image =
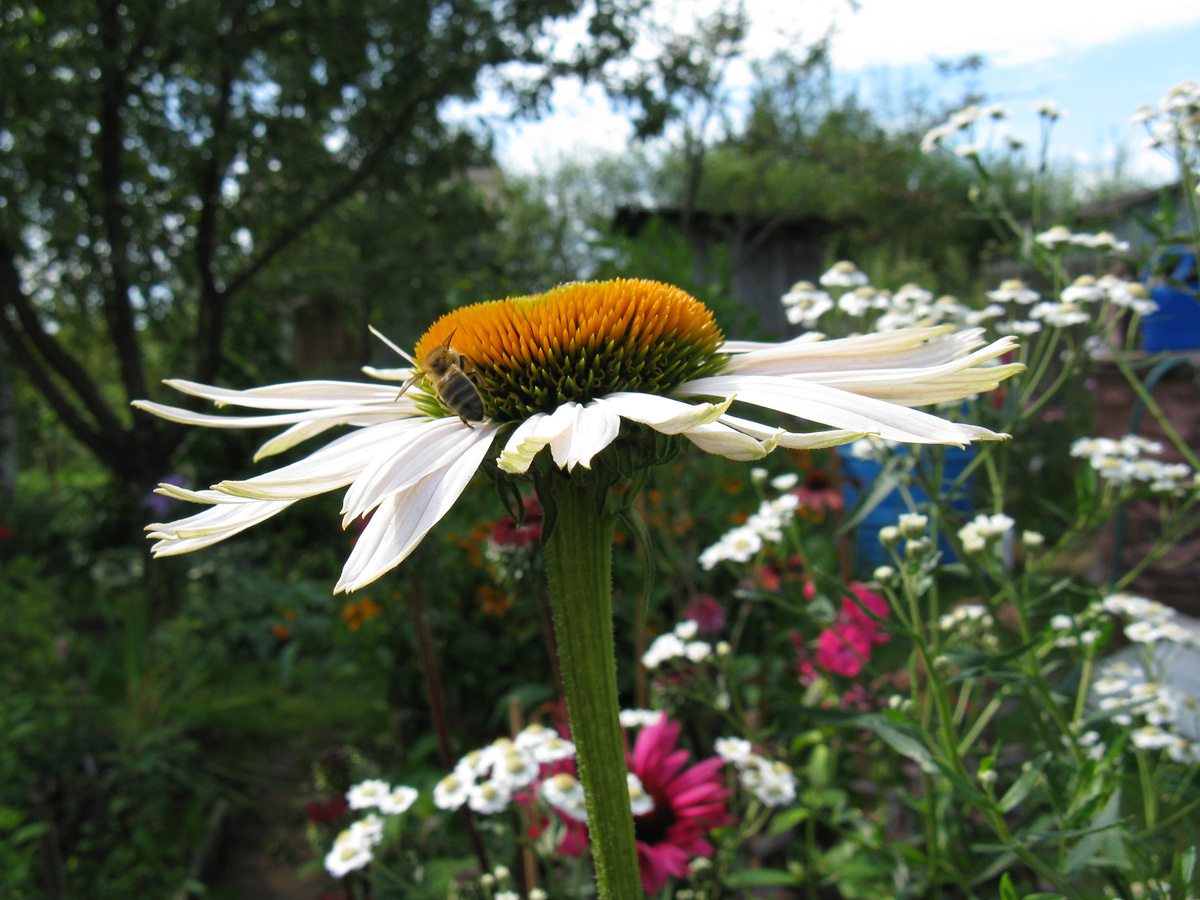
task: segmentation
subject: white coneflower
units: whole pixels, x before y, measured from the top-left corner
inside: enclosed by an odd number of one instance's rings
[[[610,900],[636,893],[636,853],[628,814],[611,801],[623,780],[613,646],[594,637],[611,628],[612,518],[597,515],[597,501],[631,472],[656,465],[688,441],[708,452],[739,460],[759,460],[776,448],[825,449],[869,435],[907,443],[957,444],[1005,437],[978,426],[957,424],[916,409],[986,392],[1023,367],[992,363],[1016,346],[1013,337],[986,344],[980,331],[927,328],[826,341],[811,333],[780,344],[724,340],[708,308],[682,290],[650,280],[621,279],[562,285],[543,294],[487,302],[454,310],[435,321],[416,346],[414,367],[366,371],[385,383],[301,382],[239,391],[181,381],[168,382],[179,391],[220,404],[269,411],[245,417],[215,416],[138,400],[140,409],[185,424],[230,428],[285,427],[259,450],[260,457],[279,453],[342,425],[352,429],[296,463],[244,480],[227,481],[197,492],[163,484],[161,493],[208,507],[194,516],[149,526],[156,555],[184,553],[214,544],[277,514],[300,499],[343,488],[342,526],[366,521],[334,590],[359,590],[402,562],[454,505],[495,445],[498,471],[532,478],[544,505],[556,510],[555,526],[545,540],[548,580],[566,683],[568,710],[601,695],[612,716],[570,717],[589,799],[600,811],[589,824],[600,897]],[[811,424],[813,431],[792,431],[729,412],[734,402]],[[467,801],[486,810],[496,804],[500,788],[473,785]]]
[[[224,405],[271,410],[271,414],[241,418],[204,414],[139,400],[139,408],[182,423],[227,428],[288,427],[259,450],[259,457],[272,455],[343,424],[356,428],[300,461],[246,480],[223,482],[208,490],[193,491],[162,484],[159,492],[210,507],[183,520],[149,526],[157,556],[182,553],[210,546],[278,513],[299,499],[344,487],[343,525],[370,516],[335,589],[353,591],[371,582],[406,558],[461,494],[497,437],[507,434],[497,464],[505,472],[525,473],[544,448],[561,470],[585,467],[620,436],[622,421],[641,424],[664,434],[679,434],[709,452],[737,459],[758,459],[776,447],[824,448],[872,434],[903,442],[959,444],[1002,437],[977,426],[955,424],[911,407],[944,402],[991,389],[1021,366],[986,365],[1015,346],[1011,338],[981,348],[980,332],[930,328],[825,341],[811,334],[780,344],[724,341],[706,308],[682,291],[656,282],[620,280],[566,285],[541,296],[467,306],[440,318],[417,345],[417,359],[453,341],[455,351],[469,361],[485,412],[482,420],[469,423],[442,403],[434,389],[419,384],[399,398],[393,383],[303,382],[239,391],[180,381],[167,382],[179,390]],[[832,426],[829,430],[795,433],[729,414],[735,397],[739,402]],[[414,369],[368,370],[392,382],[410,380]],[[858,283],[864,276],[835,268],[843,278]]]

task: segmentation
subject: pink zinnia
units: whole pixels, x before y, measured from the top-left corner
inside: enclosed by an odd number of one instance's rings
[[[635,830],[642,883],[647,894],[655,894],[666,885],[670,876],[685,877],[689,874],[689,860],[696,857],[712,857],[715,848],[703,837],[711,830],[730,821],[725,802],[729,794],[719,774],[725,764],[721,758],[714,757],[685,769],[690,753],[677,747],[681,724],[668,720],[664,712],[658,723],[644,727],[638,735],[632,754],[628,758],[629,770],[636,774],[655,805],[653,810],[635,818]]]

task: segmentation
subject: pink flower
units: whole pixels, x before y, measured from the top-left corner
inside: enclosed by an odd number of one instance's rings
[[[840,489],[834,485],[825,472],[819,469],[813,469],[807,475],[803,484],[792,492],[799,500],[802,508],[818,515],[822,515],[827,511],[840,511],[844,506],[844,500]]]
[[[627,753],[627,768],[638,777],[654,804],[650,812],[635,817],[635,833],[641,879],[646,893],[653,895],[663,888],[671,876],[687,877],[691,858],[713,856],[714,848],[704,837],[710,830],[730,821],[725,802],[729,794],[720,773],[726,762],[716,756],[685,769],[690,753],[677,747],[681,725],[666,718],[665,712],[656,724],[645,726],[638,735],[632,753]],[[567,829],[557,851],[573,856],[580,856],[588,846],[586,826],[560,815]],[[543,779],[564,770],[575,775],[575,760],[566,760],[543,768]]]
[[[851,595],[842,597],[842,607],[837,621],[858,626],[871,633],[871,644],[881,644],[889,641],[889,636],[880,626],[878,620],[889,618],[889,609],[887,600],[879,594],[869,590],[860,583],[855,582],[849,585]]]
[[[819,637],[816,658],[817,664],[828,671],[848,677],[853,677],[859,674],[869,657],[874,640],[874,631],[853,623],[842,623],[822,632]]]
[[[696,622],[700,633],[705,636],[718,634],[724,627],[726,623],[726,615],[724,607],[716,598],[706,594],[697,594],[690,600],[685,609],[685,618]]]
[[[543,511],[536,497],[530,496],[523,500],[524,510],[523,523],[519,525],[509,516],[502,517],[495,526],[491,539],[496,544],[502,546],[527,546],[541,539]]]
[[[719,774],[725,761],[716,756],[685,769],[689,756],[688,751],[676,748],[681,724],[668,720],[664,713],[658,723],[642,728],[628,761],[630,771],[637,775],[655,805],[653,810],[634,819],[641,876],[645,893],[655,894],[665,886],[670,876],[683,877],[688,875],[690,858],[712,856],[714,848],[704,837],[710,830],[730,821],[725,803],[728,793]]]
[[[857,676],[870,657],[872,646],[888,642],[890,636],[881,628],[878,620],[888,618],[889,612],[887,599],[857,583],[849,585],[850,594],[842,597],[842,606],[837,616],[834,626],[822,632],[818,639],[817,664],[828,671],[848,677]]]

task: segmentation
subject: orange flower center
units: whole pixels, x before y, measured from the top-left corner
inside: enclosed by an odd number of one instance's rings
[[[569,400],[582,403],[619,390],[666,394],[687,380],[719,371],[724,360],[718,351],[723,339],[708,308],[681,289],[649,280],[620,279],[602,282],[570,283],[539,295],[481,303],[455,310],[437,320],[417,344],[415,356],[429,375],[429,360],[434,351],[449,347],[455,361],[475,382],[489,417],[501,421],[517,421],[537,412],[550,412]]]

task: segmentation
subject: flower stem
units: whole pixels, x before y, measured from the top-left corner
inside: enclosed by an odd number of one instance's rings
[[[602,478],[577,471],[573,477],[553,475],[538,482],[543,505],[555,511],[555,525],[544,546],[550,597],[573,742],[576,746],[579,776],[585,791],[589,834],[600,900],[625,900],[642,896],[627,779],[623,735],[620,727],[612,617],[611,570],[613,523],[602,507],[606,488]]]

